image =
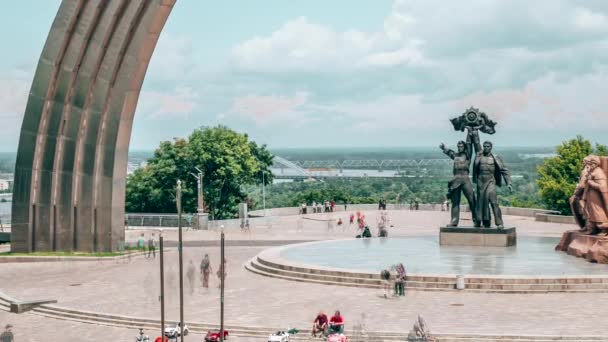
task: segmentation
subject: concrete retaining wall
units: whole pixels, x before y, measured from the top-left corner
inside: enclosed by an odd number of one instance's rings
[[[549,210],[530,208],[508,207],[500,207],[504,215],[520,216],[527,217],[535,217],[536,214],[555,214],[558,212]],[[266,209],[266,216],[289,216],[299,214],[300,207],[284,207],[282,208],[278,208]],[[349,204],[346,210],[374,210],[378,209],[378,204]],[[430,211],[441,211],[441,204],[419,204],[419,210]],[[387,210],[409,210],[409,204],[387,204]],[[254,210],[249,212],[249,216],[264,216],[264,210]],[[344,205],[336,205],[335,212],[345,211]],[[461,205],[461,212],[469,212],[467,205]],[[307,207],[308,213],[312,213],[312,207]]]
[[[541,222],[557,223],[562,224],[576,224],[576,222],[573,216],[566,216],[549,214],[541,213],[537,213],[535,216],[535,220]]]

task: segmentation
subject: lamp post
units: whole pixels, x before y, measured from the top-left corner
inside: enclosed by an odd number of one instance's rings
[[[181,342],[185,341],[183,332],[184,328],[184,319],[183,296],[183,257],[182,230],[182,221],[181,188],[181,182],[179,179],[177,182],[177,186],[176,201],[178,213],[178,239],[179,267],[180,307],[180,337]]]
[[[263,204],[264,218],[266,215],[266,210],[265,193],[265,170],[262,170],[262,181],[263,199]]]
[[[224,233],[222,225],[221,236],[221,242],[220,246],[221,248],[220,273],[221,271],[220,284],[221,289],[220,298],[220,342],[224,342],[224,291],[225,283],[224,285],[225,275],[225,264],[224,259],[225,261],[224,250]]]
[[[197,174],[193,173],[189,173],[197,179],[197,228],[201,230],[201,217],[204,212],[204,205],[203,182],[203,172],[197,167],[194,168],[199,172]]]
[[[159,249],[160,255],[160,288],[161,294],[160,292],[161,310],[161,338],[164,338],[165,319],[164,293],[164,254],[163,237],[161,234],[160,239],[160,251]]]

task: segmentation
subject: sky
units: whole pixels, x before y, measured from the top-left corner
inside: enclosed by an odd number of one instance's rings
[[[608,6],[608,2],[601,0],[470,0],[464,1],[416,0],[276,0],[244,1],[178,0],[161,35],[146,76],[136,113],[131,142],[131,150],[152,150],[163,140],[187,136],[194,128],[222,124],[249,135],[253,139],[272,148],[300,147],[433,146],[443,142],[453,146],[464,134],[454,131],[449,120],[474,105],[498,123],[495,135],[481,137],[494,141],[496,150],[503,146],[552,146],[580,134],[595,142],[608,144]],[[0,22],[0,40],[4,48],[0,60],[0,151],[16,151],[20,126],[35,66],[59,4],[57,0],[21,0],[10,4],[11,13]]]

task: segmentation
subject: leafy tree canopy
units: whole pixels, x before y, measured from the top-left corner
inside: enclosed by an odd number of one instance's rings
[[[136,171],[127,178],[126,212],[173,213],[177,212],[175,197],[176,183],[178,179],[182,181],[182,205],[184,212],[197,212],[197,180],[191,173],[198,174],[197,167],[203,172],[204,200],[211,217],[217,219],[233,217],[237,211],[237,204],[246,200],[246,193],[242,190],[245,185],[261,184],[263,178],[266,184],[272,183],[272,174],[269,169],[273,162],[273,157],[267,150],[265,145],[260,146],[249,140],[248,135],[238,133],[224,126],[198,128],[186,139],[176,139],[172,142],[168,141],[162,142],[146,166]]]
[[[575,137],[577,138],[566,141],[556,148],[557,156],[545,160],[543,164],[538,166],[538,172],[539,176],[537,180],[538,187],[542,198],[548,209],[560,211],[563,214],[571,214],[569,199],[572,195],[579,180],[583,158],[590,154],[594,154],[604,156],[608,155],[608,149],[606,146],[597,144],[594,147],[591,142],[580,136]]]

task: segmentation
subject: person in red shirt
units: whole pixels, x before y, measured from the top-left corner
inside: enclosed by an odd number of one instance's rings
[[[326,330],[328,326],[328,320],[327,315],[324,314],[321,310],[313,322],[312,335],[314,337],[316,337],[318,332],[319,333],[323,334]]]
[[[341,315],[339,310],[336,310],[334,316],[332,316],[330,320],[329,331],[332,333],[343,333],[344,331],[344,320],[342,316]]]

